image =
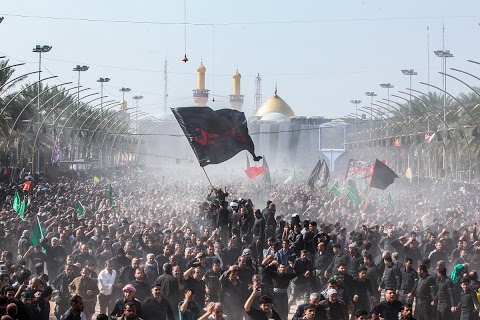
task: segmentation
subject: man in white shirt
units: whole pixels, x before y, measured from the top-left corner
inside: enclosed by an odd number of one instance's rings
[[[99,294],[98,298],[100,307],[100,313],[108,314],[112,311],[113,307],[112,296],[112,292],[116,277],[116,272],[113,268],[113,264],[109,259],[105,263],[105,267],[98,275],[98,280]],[[108,313],[106,312],[108,307]]]

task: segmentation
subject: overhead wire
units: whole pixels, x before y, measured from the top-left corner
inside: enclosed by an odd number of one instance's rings
[[[446,18],[442,16],[427,16],[405,17],[375,18],[359,18],[337,19],[326,19],[304,20],[291,20],[269,21],[239,21],[215,23],[193,22],[186,22],[186,18],[184,22],[172,21],[174,22],[162,21],[134,20],[122,19],[104,19],[82,18],[52,16],[30,15],[6,13],[0,13],[0,15],[8,17],[13,17],[31,19],[61,20],[68,21],[93,22],[110,23],[137,24],[162,25],[184,26],[186,28],[187,25],[196,26],[212,26],[263,25],[294,24],[306,24],[340,22],[353,22],[386,21],[400,21],[442,19]],[[477,19],[479,15],[457,15],[455,16],[448,16],[449,19]],[[185,16],[186,14],[186,7],[185,9]]]

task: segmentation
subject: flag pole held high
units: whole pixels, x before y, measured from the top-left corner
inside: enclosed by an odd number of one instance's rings
[[[183,107],[171,109],[178,122],[189,142],[202,168],[210,164],[219,164],[231,158],[241,151],[246,150],[252,154],[254,161],[258,161],[263,158],[255,155],[254,144],[248,132],[247,121],[243,112],[231,109],[223,109],[215,111],[208,107]]]

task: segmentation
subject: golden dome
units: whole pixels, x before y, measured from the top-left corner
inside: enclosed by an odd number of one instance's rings
[[[237,69],[233,75],[233,78],[236,79],[237,78],[241,78],[241,75],[238,71]]]
[[[279,113],[284,115],[289,118],[295,116],[294,112],[293,111],[289,105],[281,98],[277,95],[276,94],[267,100],[266,100],[258,110],[256,114],[256,116],[258,116],[262,117],[270,113]]]
[[[197,70],[197,72],[205,72],[206,70],[206,69],[203,64],[202,61]]]

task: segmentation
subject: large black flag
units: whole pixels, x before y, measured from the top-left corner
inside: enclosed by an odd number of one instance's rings
[[[259,161],[263,157],[256,157],[253,142],[248,132],[247,122],[244,113],[231,109],[223,109],[215,111],[208,107],[183,107],[181,108],[172,108],[172,112],[176,118],[195,153],[201,167],[211,164],[217,164],[225,161],[231,158],[241,151],[246,150],[251,153],[255,161]]]
[[[312,171],[307,181],[307,185],[312,189],[313,189],[316,181],[319,180],[323,163],[322,159],[319,159],[316,165]]]
[[[376,160],[371,180],[370,187],[379,189],[384,190],[390,185],[394,183],[394,179],[399,177],[396,173],[380,160],[376,159]]]
[[[327,186],[330,179],[330,173],[329,168],[324,158],[323,162],[322,171],[320,178],[320,180],[322,183],[320,186],[320,188],[322,188]]]

